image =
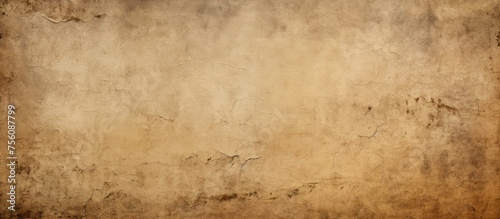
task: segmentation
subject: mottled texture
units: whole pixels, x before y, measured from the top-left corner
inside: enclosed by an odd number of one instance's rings
[[[112,0],[2,0],[0,6],[0,118],[5,118],[8,102],[16,106],[19,167],[18,209],[10,216],[21,218],[339,218],[500,218],[500,2],[496,0],[473,1],[325,0],[246,0],[130,0],[126,1]],[[6,183],[7,166],[0,170],[2,215],[7,218]],[[6,122],[2,119],[0,142],[6,142]],[[4,161],[6,146],[2,143],[0,153]]]

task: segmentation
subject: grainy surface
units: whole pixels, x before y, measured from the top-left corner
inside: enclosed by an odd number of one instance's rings
[[[473,1],[317,0],[298,1],[236,0],[103,1],[77,0],[2,0],[0,6],[0,115],[6,115],[6,104],[13,103],[17,108],[19,194],[17,210],[12,214],[6,210],[6,167],[0,169],[1,215],[16,218],[375,218],[500,218],[500,2],[496,0]],[[6,133],[6,123],[1,119],[1,133]],[[2,143],[0,150],[3,160],[6,150]],[[7,134],[1,134],[0,142],[6,142]]]

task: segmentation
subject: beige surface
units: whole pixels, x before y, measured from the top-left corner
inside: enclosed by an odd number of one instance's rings
[[[495,0],[475,1],[320,1],[213,0],[155,1],[73,1],[2,0],[0,15],[0,113],[5,116],[7,103],[17,106],[19,173],[18,217],[133,218],[197,217],[202,218],[495,218],[500,218],[500,89],[500,2]],[[2,200],[6,200],[6,178],[0,176]],[[1,214],[7,215],[6,202],[2,201]],[[5,120],[1,120],[2,133],[6,132]],[[0,175],[6,176],[7,168],[1,168]],[[0,142],[6,141],[6,134],[1,134]],[[6,151],[2,144],[2,161]]]

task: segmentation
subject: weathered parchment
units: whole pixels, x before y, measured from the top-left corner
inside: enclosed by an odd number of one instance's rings
[[[0,15],[0,117],[4,119],[9,102],[16,106],[19,167],[17,211],[10,213],[6,206],[6,167],[1,169],[2,215],[23,218],[190,218],[500,218],[500,2],[496,0],[473,1],[319,0],[296,1],[240,0],[99,1],[81,0],[2,0]],[[5,161],[7,134],[0,134],[1,156]],[[6,123],[1,119],[1,133],[6,133]]]

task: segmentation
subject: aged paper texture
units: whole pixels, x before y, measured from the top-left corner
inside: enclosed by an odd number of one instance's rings
[[[496,0],[473,1],[447,0],[400,1],[392,0],[205,0],[47,0],[0,0],[0,154],[1,218],[432,218],[500,218],[500,2]],[[9,210],[7,113],[9,103],[16,107],[16,211]]]

